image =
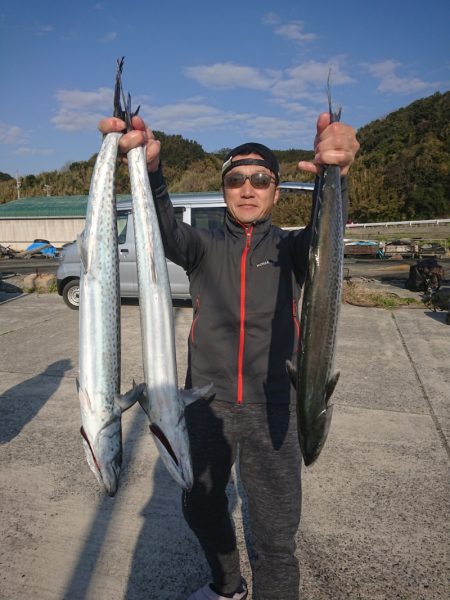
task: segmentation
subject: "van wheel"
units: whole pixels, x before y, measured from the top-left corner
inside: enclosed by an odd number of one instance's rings
[[[79,300],[80,284],[79,279],[75,279],[70,281],[65,285],[63,289],[62,296],[64,301],[68,307],[74,310],[79,310]]]

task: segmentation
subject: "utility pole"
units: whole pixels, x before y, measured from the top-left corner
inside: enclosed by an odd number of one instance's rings
[[[19,175],[18,171],[16,171],[16,181],[17,195],[17,199],[20,199],[20,191],[22,183],[21,178]]]

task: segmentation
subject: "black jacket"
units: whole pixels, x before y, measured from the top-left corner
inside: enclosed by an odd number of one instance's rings
[[[289,403],[292,392],[285,364],[296,352],[299,330],[297,311],[300,289],[305,276],[310,235],[309,225],[304,230],[288,231],[273,226],[270,217],[246,228],[237,222],[227,213],[224,230],[213,233],[176,222],[172,205],[160,171],[150,177],[167,258],[185,269],[189,277],[194,314],[189,339],[188,370],[186,380],[186,388],[214,383],[216,398],[226,401],[252,403]]]

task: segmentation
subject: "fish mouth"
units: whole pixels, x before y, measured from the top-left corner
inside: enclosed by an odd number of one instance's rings
[[[118,460],[116,456],[112,462],[107,464],[102,468],[96,457],[93,447],[83,427],[81,427],[80,432],[83,439],[83,443],[88,464],[100,485],[102,485],[109,496],[112,497],[117,493],[121,460],[121,452]]]
[[[158,425],[152,423],[149,427],[152,434],[161,458],[171,476],[182,488],[188,491],[193,488],[193,479],[192,468],[188,459],[181,453],[175,451],[165,434]]]
[[[162,430],[155,424],[150,424],[149,428],[152,434],[157,438],[167,451],[170,456],[175,463],[178,468],[179,466],[179,462],[176,455],[171,446],[167,438],[164,434]]]
[[[92,460],[93,460],[94,465],[97,470],[99,474],[101,478],[101,471],[100,466],[98,463],[94,452],[90,441],[83,427],[80,427],[80,432],[90,451]]]

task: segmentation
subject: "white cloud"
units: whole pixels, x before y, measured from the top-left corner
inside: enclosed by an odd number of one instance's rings
[[[12,154],[21,156],[30,155],[48,155],[54,152],[52,149],[44,148],[33,148],[29,146],[29,133],[17,126],[12,126],[2,122],[0,122],[0,144],[10,145],[16,147],[12,150]]]
[[[274,33],[279,36],[285,39],[302,45],[305,43],[313,41],[318,38],[317,34],[305,32],[305,22],[298,20],[282,23],[280,18],[275,12],[269,12],[263,16],[262,20],[263,24],[273,27]]]
[[[43,36],[41,35],[45,35],[54,31],[54,27],[52,25],[46,24],[42,24],[44,25],[38,25],[36,31],[36,35]]]
[[[57,90],[56,97],[60,105],[55,116],[51,120],[57,129],[70,132],[86,130],[92,131],[95,130],[100,119],[106,115],[111,114],[111,108],[113,104],[113,90],[109,88],[99,88],[93,91],[69,90]]]
[[[315,40],[318,36],[313,33],[303,33],[304,23],[301,21],[294,21],[289,23],[275,27],[274,33],[286,39],[291,40],[298,43],[302,43],[311,41]]]
[[[93,113],[87,114],[66,108],[62,108],[58,112],[56,116],[51,119],[51,121],[57,129],[68,132],[89,131],[95,131],[100,120],[106,116],[105,113]]]
[[[285,113],[290,113],[303,116],[301,118],[310,119],[313,123],[317,117],[317,109],[311,106],[311,101],[315,105],[325,104],[324,94],[317,93],[316,95],[309,94],[305,94],[305,98],[310,103],[307,105],[295,101],[287,100],[283,98],[275,98],[272,102],[277,105],[280,106]]]
[[[320,90],[326,90],[328,75],[331,68],[331,86],[352,83],[354,80],[343,71],[337,59],[333,61],[322,63],[313,60],[309,61],[287,70],[285,77],[274,85],[271,91],[274,96],[289,99],[308,99],[312,101],[317,101],[318,97],[316,93]]]
[[[390,59],[370,65],[365,65],[370,74],[380,81],[377,90],[381,92],[405,94],[412,93],[436,86],[436,82],[427,82],[415,77],[401,77],[397,75],[395,71],[402,67],[402,63]]]
[[[274,96],[289,99],[308,99],[312,101],[317,101],[317,90],[326,90],[326,85],[330,68],[332,86],[353,83],[353,79],[347,75],[341,66],[342,58],[338,57],[330,61],[322,63],[313,60],[303,63],[284,72],[267,69],[263,70],[251,67],[229,63],[218,63],[209,66],[203,65],[185,68],[186,75],[206,87],[216,89],[227,89],[246,88],[269,93]]]
[[[113,90],[110,88],[105,88],[101,87],[93,91],[69,90],[61,89],[56,92],[56,97],[62,106],[82,110],[97,107],[106,107],[112,104],[113,100]]]
[[[118,37],[118,33],[116,32],[108,32],[105,36],[101,37],[100,40],[103,43],[109,43],[113,41]]]
[[[15,155],[27,156],[46,155],[54,154],[55,151],[53,149],[43,148],[32,148],[25,146],[17,148],[14,152]]]
[[[140,113],[148,122],[151,127],[158,130],[177,133],[181,131],[188,132],[192,132],[207,129],[219,128],[228,122],[231,116],[227,113],[203,103],[199,104],[187,101],[158,107],[142,105]]]
[[[27,132],[18,126],[10,125],[4,122],[0,122],[0,144],[9,144],[13,145],[24,144],[27,140],[29,136]]]
[[[245,123],[246,135],[255,139],[280,140],[284,144],[287,142],[302,148],[312,147],[315,132],[314,128],[315,120],[305,119],[297,120],[287,119],[265,116],[256,116]]]
[[[262,23],[268,25],[275,25],[279,23],[280,22],[280,18],[277,14],[273,12],[268,12],[270,13],[265,14],[262,19]]]
[[[279,79],[280,75],[277,71],[267,69],[263,70],[231,63],[217,63],[209,66],[203,65],[185,68],[185,72],[188,77],[197,81],[206,87],[216,89],[230,89],[239,87],[260,90],[264,90],[269,88]]]
[[[170,133],[179,133],[185,136],[197,132],[217,131],[224,130],[229,134],[234,132],[236,139],[278,140],[283,143],[300,144],[304,147],[312,146],[315,130],[315,123],[317,116],[317,111],[305,108],[298,110],[300,117],[295,119],[274,117],[220,110],[204,103],[186,102],[181,102],[176,104],[161,106],[143,106],[141,110],[143,116],[152,128]]]

